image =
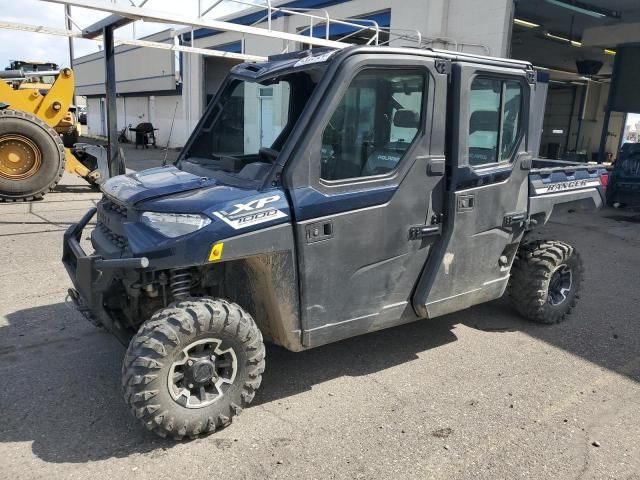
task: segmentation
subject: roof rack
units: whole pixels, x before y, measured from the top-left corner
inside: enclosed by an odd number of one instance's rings
[[[527,61],[509,58],[498,58],[490,56],[473,54],[469,53],[440,49],[430,48],[427,49],[437,54],[449,57],[454,57],[458,59],[473,60],[480,60],[484,63],[494,63],[498,61],[502,64],[509,64],[515,67],[529,69],[533,68],[531,63]]]

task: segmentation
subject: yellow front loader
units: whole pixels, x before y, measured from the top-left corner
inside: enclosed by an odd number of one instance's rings
[[[33,88],[22,88],[14,89],[10,83],[0,80],[0,201],[27,201],[41,198],[56,186],[64,171],[76,174],[93,184],[100,183],[101,175],[95,164],[84,165],[64,144],[56,129],[68,122],[74,89],[74,77],[71,69],[65,68],[60,71],[54,82],[48,90]]]

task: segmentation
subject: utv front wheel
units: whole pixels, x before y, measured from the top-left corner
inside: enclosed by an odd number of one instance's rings
[[[515,309],[522,315],[528,319],[539,323],[550,324],[561,322],[568,315],[576,304],[583,274],[583,265],[579,255],[573,247],[560,241],[548,241],[542,240],[521,245],[515,258],[508,287],[508,296]]]
[[[125,400],[136,417],[140,419],[149,430],[163,437],[167,436],[178,440],[187,437],[194,438],[214,431],[231,423],[233,417],[251,402],[260,384],[265,365],[265,350],[261,333],[248,313],[237,305],[220,299],[196,298],[178,302],[158,312],[148,321],[143,324],[130,343],[124,360],[122,381]]]

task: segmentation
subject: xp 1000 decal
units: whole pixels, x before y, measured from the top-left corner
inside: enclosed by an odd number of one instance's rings
[[[234,209],[230,212],[224,211],[217,211],[213,214],[222,220],[236,230],[244,228],[273,220],[287,217],[287,214],[269,205],[278,201],[282,198],[278,195],[271,196],[253,200],[245,204],[241,203],[234,205]]]

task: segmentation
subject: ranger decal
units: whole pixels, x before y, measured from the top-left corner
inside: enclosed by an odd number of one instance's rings
[[[559,192],[589,187],[597,187],[601,185],[601,184],[599,179],[579,179],[581,180],[563,181],[565,182],[552,183],[543,187],[535,189],[536,194],[554,193]]]
[[[234,205],[235,209],[230,212],[222,211],[214,211],[214,215],[222,220],[236,230],[259,224],[288,216],[282,211],[269,206],[269,204],[278,201],[281,197],[278,195],[253,200],[245,204],[240,203]]]

